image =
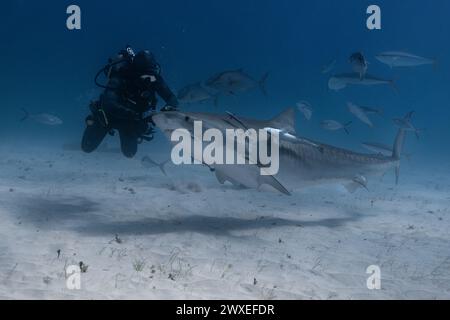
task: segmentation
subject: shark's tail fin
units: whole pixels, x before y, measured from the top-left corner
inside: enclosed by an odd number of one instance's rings
[[[410,122],[412,118],[413,114],[414,116],[415,111],[411,111],[407,113],[404,118],[405,121]],[[418,141],[420,138],[420,134],[426,129],[415,129],[414,132]]]
[[[404,142],[406,131],[403,129],[399,129],[396,138],[394,142],[393,148],[393,152],[392,157],[396,160],[400,160]]]
[[[21,110],[23,111],[24,115],[24,116],[19,120],[23,122],[24,121],[28,119],[29,117],[29,113],[26,109],[22,108]]]
[[[396,182],[397,185],[399,181],[400,169],[400,161],[405,138],[406,136],[406,130],[402,128],[400,128],[398,132],[394,143],[393,150],[392,158],[397,161],[397,164],[395,168]],[[410,122],[414,114],[414,111],[410,111],[405,115],[403,119],[408,122]],[[415,131],[417,138],[418,136],[418,130]]]
[[[258,83],[260,88],[264,95],[265,96],[269,95],[268,94],[266,88],[266,82],[269,75],[269,72],[266,72],[261,78]]]
[[[392,159],[397,160],[397,164],[395,168],[396,182],[397,185],[399,181],[400,167],[400,161],[403,147],[406,134],[406,130],[402,129],[399,129],[394,143],[393,150]]]

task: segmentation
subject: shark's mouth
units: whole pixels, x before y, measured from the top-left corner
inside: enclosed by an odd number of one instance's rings
[[[174,129],[163,129],[162,131],[165,136],[170,139],[172,135],[172,134],[174,131]]]

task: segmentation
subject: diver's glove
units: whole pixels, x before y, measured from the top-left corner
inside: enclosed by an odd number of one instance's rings
[[[167,105],[162,108],[161,109],[162,112],[171,111],[178,111],[178,108],[173,106]]]
[[[144,119],[139,124],[138,131],[140,134],[138,141],[139,144],[143,142],[143,141],[147,141],[148,142],[153,140],[154,138],[154,133],[156,132],[152,126],[153,125],[150,125],[148,121]]]

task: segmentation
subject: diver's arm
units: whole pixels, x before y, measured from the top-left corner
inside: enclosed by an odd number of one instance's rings
[[[166,105],[172,107],[177,108],[179,103],[177,98],[170,89],[164,80],[161,76],[157,76],[157,80],[155,86],[156,91],[159,96],[165,101]]]

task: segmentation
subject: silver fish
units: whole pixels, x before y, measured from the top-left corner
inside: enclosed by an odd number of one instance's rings
[[[309,121],[311,119],[313,111],[313,109],[310,103],[306,101],[299,101],[301,102],[296,103],[296,105],[298,109],[303,115],[305,118],[305,119]]]
[[[326,74],[331,72],[335,67],[337,61],[338,60],[334,59],[332,60],[328,63],[322,67],[321,72],[322,74]]]
[[[192,84],[188,85],[179,90],[177,97],[180,102],[189,104],[194,103],[201,103],[210,100],[214,100],[214,105],[217,106],[218,101],[217,99],[218,95],[212,93],[199,82]]]
[[[375,114],[381,116],[383,116],[384,112],[383,109],[379,108],[375,108],[363,106],[359,106],[359,108],[363,110],[366,114],[370,115]]]
[[[436,60],[422,57],[412,54],[404,52],[394,51],[385,52],[375,55],[376,59],[392,68],[395,67],[413,67],[423,65],[436,65]]]
[[[342,129],[349,135],[348,126],[350,126],[352,122],[351,121],[346,123],[347,124],[341,124],[340,122],[333,120],[325,120],[321,122],[321,127],[326,130],[333,131],[339,130]]]
[[[414,132],[418,140],[420,138],[419,133],[424,130],[415,128],[413,124],[411,122],[412,117],[414,113],[414,111],[412,111],[408,113],[402,118],[394,118],[393,121],[398,127],[406,131],[410,131]]]
[[[350,113],[351,113],[364,123],[368,125],[369,127],[373,127],[373,124],[363,109],[356,105],[351,102],[347,102],[347,107]]]
[[[165,165],[171,160],[167,160],[163,162],[159,163],[155,161],[148,156],[144,156],[141,160],[141,163],[143,167],[148,168],[158,167],[165,176],[167,176],[167,173],[165,169]]]
[[[239,69],[237,70],[225,71],[213,76],[204,83],[209,87],[226,94],[234,95],[240,92],[243,92],[251,90],[255,88],[259,88],[265,96],[267,95],[266,86],[266,81],[268,77],[268,73],[264,74],[260,80],[256,80],[243,71],[243,69]]]
[[[30,119],[38,123],[46,125],[53,126],[62,125],[63,121],[58,117],[57,116],[45,113],[35,114],[30,114],[27,110],[23,109],[22,110],[24,113],[24,115],[21,119],[21,121],[26,121],[24,120]]]
[[[359,75],[355,73],[351,73],[349,74],[341,74],[333,76],[329,79],[328,84],[329,89],[337,91],[345,88],[349,85],[362,85],[366,86],[383,85],[389,85],[396,90],[395,84],[393,80],[389,80],[378,78],[368,74],[366,74],[362,80]]]
[[[401,152],[405,136],[405,130],[399,129],[394,145],[394,151],[391,156],[387,156],[359,153],[299,137],[295,142],[285,139],[279,139],[279,170],[277,174],[270,176],[262,176],[260,172],[261,166],[257,164],[238,165],[234,164],[215,164],[207,165],[209,169],[215,173],[219,183],[229,182],[233,184],[257,189],[263,185],[268,185],[285,194],[290,194],[291,190],[317,184],[329,183],[358,184],[361,188],[367,185],[366,177],[383,175],[388,169],[395,168],[396,180],[398,182]],[[198,113],[173,111],[157,113],[153,118],[156,125],[169,139],[175,130],[186,129],[194,140],[194,121],[201,121],[204,127],[218,129],[224,136],[227,129],[242,129],[251,128],[255,130],[266,128],[278,129],[282,132],[291,132],[295,124],[295,114],[291,108],[271,120],[266,121],[243,118],[228,114],[220,115],[209,113]],[[209,145],[202,145],[203,149]]]

